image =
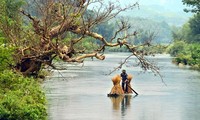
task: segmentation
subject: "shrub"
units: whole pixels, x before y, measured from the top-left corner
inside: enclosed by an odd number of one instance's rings
[[[167,50],[170,55],[176,57],[174,56],[178,56],[180,54],[184,54],[186,47],[186,43],[182,41],[179,41],[175,42],[167,48],[169,49]]]
[[[5,70],[3,69],[8,69],[10,65],[14,64],[13,63],[12,54],[14,50],[14,48],[8,47],[4,47],[4,44],[0,44],[0,67],[1,65],[0,70],[1,71]]]
[[[38,82],[31,78],[24,78],[23,76],[16,74],[11,71],[7,70],[6,70],[1,73],[0,74],[0,89],[1,87],[0,96],[0,119],[3,120],[42,120],[46,119],[47,114],[46,111],[46,101],[44,92],[42,91],[40,86]]]
[[[179,42],[176,42],[171,46],[168,48],[168,50],[171,56],[177,57],[175,59],[176,64],[177,63],[182,63],[186,65],[189,65],[196,69],[199,69],[200,70],[200,44],[196,43],[197,44],[186,44],[186,43],[182,41],[177,41]]]

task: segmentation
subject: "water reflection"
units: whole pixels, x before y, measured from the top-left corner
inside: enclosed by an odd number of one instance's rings
[[[113,110],[119,110],[120,108],[120,104],[124,98],[124,96],[122,94],[121,96],[115,97],[110,97],[111,100],[113,104]]]
[[[125,116],[126,115],[126,111],[129,106],[130,108],[130,101],[132,97],[133,96],[127,95],[126,95],[122,101],[121,104],[121,110],[122,116]]]
[[[128,109],[132,108],[131,107],[131,100],[137,96],[136,94],[135,96],[129,95],[119,95],[121,96],[114,97],[110,97],[111,100],[113,105],[112,104],[113,110],[113,111],[117,111],[121,110],[121,115],[122,117],[126,115],[127,108]]]

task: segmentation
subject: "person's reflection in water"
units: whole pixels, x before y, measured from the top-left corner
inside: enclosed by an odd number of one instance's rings
[[[124,96],[124,98],[121,103],[121,110],[122,116],[125,116],[126,114],[126,110],[129,106],[130,108],[130,101],[132,97],[131,95],[128,95]]]

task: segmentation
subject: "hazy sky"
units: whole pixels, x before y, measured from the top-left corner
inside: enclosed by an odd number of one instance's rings
[[[133,4],[136,2],[140,3],[139,4],[139,9],[135,9],[132,11],[136,12],[134,14],[135,16],[146,17],[144,18],[149,17],[147,18],[153,17],[157,15],[159,17],[169,19],[169,23],[172,24],[171,21],[173,21],[175,18],[178,19],[180,18],[182,20],[181,24],[182,24],[188,20],[192,15],[191,13],[185,13],[183,9],[187,7],[184,4],[183,6],[182,0],[103,0],[106,2],[114,2],[119,1],[121,6]],[[139,10],[138,12],[136,11]],[[142,11],[143,13],[140,12]],[[168,17],[170,18],[167,18]]]
[[[182,10],[187,7],[184,4],[183,6],[182,0],[103,0],[106,2],[114,2],[119,1],[122,6],[127,5],[134,4],[132,3],[138,2],[139,4],[140,9],[148,8],[152,10],[154,10],[158,12],[162,12],[165,11],[165,12],[167,11],[173,13],[179,13],[183,14],[187,16],[192,16],[188,13],[186,13]],[[159,11],[160,10],[162,11]]]
[[[183,9],[187,7],[184,5],[183,6],[182,0],[117,0],[120,1],[121,4],[125,4],[127,5],[133,3],[135,3],[137,1],[139,2],[139,6],[148,6],[159,7],[163,7],[163,9],[172,11],[177,12],[184,12]],[[118,1],[116,0],[104,0],[107,1]],[[153,7],[152,9],[154,9]]]
[[[118,0],[121,2],[127,3],[132,2],[136,2],[137,1],[142,4],[149,5],[155,4],[159,5],[174,4],[178,4],[176,3],[181,4],[182,4],[182,0]],[[110,0],[108,0],[110,1],[112,1]],[[115,0],[112,0],[113,1]]]
[[[177,10],[182,11],[185,7],[182,2],[182,0],[103,0],[106,2],[110,1],[114,2],[119,1],[122,5],[126,4],[124,5],[130,5],[128,4],[134,3],[138,1],[140,6],[144,6],[145,4],[145,6],[149,5],[147,6],[154,5],[163,6],[165,8],[170,9],[174,10],[173,9],[177,11]]]
[[[148,4],[148,5],[152,4],[163,5],[169,4],[173,5],[174,4],[178,4],[182,5],[182,0],[139,0],[140,3],[144,4]]]
[[[176,8],[174,7],[178,8],[177,7],[180,9],[183,9],[184,7],[183,2],[182,4],[182,0],[118,0],[124,4],[130,3],[134,3],[134,2],[138,1],[140,5],[157,5],[170,7],[169,6]]]
[[[170,8],[174,9],[178,10],[178,9],[182,10],[184,7],[185,9],[185,7],[182,2],[182,0],[139,0],[140,5],[157,5],[164,6],[168,8],[172,7]]]

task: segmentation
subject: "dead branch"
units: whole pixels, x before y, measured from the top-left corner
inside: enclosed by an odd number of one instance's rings
[[[66,62],[83,62],[87,58],[94,57],[99,60],[103,60],[106,58],[103,54],[106,47],[118,47],[125,46],[132,54],[125,59],[118,67],[113,70],[110,74],[119,69],[124,65],[131,56],[136,56],[140,63],[141,67],[145,70],[151,69],[155,73],[159,74],[158,68],[144,58],[144,54],[136,48],[143,46],[149,46],[151,41],[154,39],[155,34],[150,34],[150,38],[146,42],[141,45],[136,45],[128,43],[128,38],[136,35],[136,32],[130,33],[128,31],[131,27],[127,21],[121,19],[118,23],[118,29],[114,30],[114,35],[108,40],[105,36],[93,31],[95,30],[92,28],[99,24],[110,20],[116,17],[121,13],[129,9],[133,8],[138,7],[138,3],[122,7],[118,4],[111,2],[107,5],[101,0],[85,0],[71,1],[37,0],[33,0],[33,4],[37,6],[35,11],[40,12],[37,16],[30,13],[25,10],[21,9],[20,11],[22,15],[26,16],[29,20],[28,22],[32,23],[32,28],[30,28],[31,34],[26,36],[24,35],[27,41],[19,51],[17,55],[20,57],[18,61],[21,68],[18,68],[26,75],[33,73],[37,73],[41,67],[42,64],[52,66],[50,67],[57,68],[52,65],[52,60],[57,56],[62,60]],[[90,51],[86,53],[86,49],[80,46],[76,47],[77,44],[82,44],[87,37],[91,37],[93,41],[100,41],[101,44],[99,44],[97,49]],[[89,11],[89,7],[93,4],[99,4],[91,9],[94,13],[91,15],[86,15],[86,12]],[[124,33],[125,31],[125,35],[121,36],[120,34]],[[8,34],[8,36],[12,37],[12,34]],[[16,38],[12,38],[15,41]],[[30,40],[30,35],[32,37]],[[27,66],[24,68],[25,64]],[[28,32],[24,32],[25,34]]]
[[[83,61],[83,59],[90,57],[94,57],[100,60],[104,60],[105,58],[105,56],[103,55],[98,55],[98,53],[93,53],[89,54],[85,54],[81,56],[75,58],[71,58],[65,61],[68,62],[75,62],[82,63]]]
[[[130,55],[123,60],[120,64],[120,65],[116,67],[106,75],[110,75],[114,72],[121,69],[124,64],[126,64],[126,63],[128,60],[130,58],[134,55],[132,54]]]

